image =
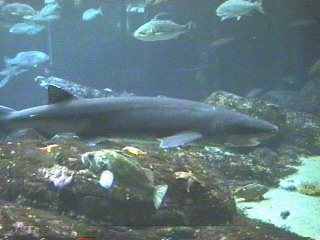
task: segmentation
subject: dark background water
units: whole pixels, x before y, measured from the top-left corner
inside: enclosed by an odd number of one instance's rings
[[[293,75],[302,82],[308,81],[307,70],[320,56],[319,48],[320,40],[320,2],[313,0],[265,0],[263,5],[267,13],[266,16],[255,11],[252,16],[244,17],[239,21],[231,19],[221,22],[214,10],[224,1],[199,1],[195,0],[173,1],[149,8],[146,14],[128,15],[130,26],[126,34],[121,26],[125,17],[121,1],[83,1],[82,5],[75,7],[72,0],[66,0],[61,3],[61,19],[51,24],[52,62],[15,77],[4,87],[0,89],[0,104],[19,109],[44,104],[46,100],[46,90],[38,86],[34,81],[35,76],[44,75],[45,67],[54,76],[96,88],[109,88],[119,91],[132,92],[139,95],[155,96],[160,95],[189,99],[202,100],[215,90],[223,90],[242,95],[255,88],[269,89],[286,86],[282,79]],[[183,24],[193,20],[198,26],[189,34],[185,34],[174,40],[157,42],[141,42],[129,34],[161,11],[169,12],[176,23]],[[6,28],[0,28],[0,55],[1,59],[5,56],[12,58],[19,52],[34,50],[50,53],[47,29],[35,36],[11,35]],[[81,16],[86,9],[98,7],[102,5],[104,15],[88,22],[82,21]],[[215,49],[209,46],[215,39],[234,36],[234,41]],[[296,27],[289,26],[299,18],[317,20],[314,24]],[[39,0],[24,1],[39,10],[45,5]],[[4,68],[4,63],[0,63],[0,69]]]

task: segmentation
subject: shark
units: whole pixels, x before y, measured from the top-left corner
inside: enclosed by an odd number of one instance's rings
[[[48,104],[17,111],[4,106],[0,106],[0,140],[5,141],[7,136],[21,130],[28,129],[34,129],[44,137],[49,139],[58,134],[73,133],[84,139],[106,138],[159,139],[161,148],[181,147],[193,143],[204,145],[211,145],[222,144],[234,147],[245,147],[258,145],[261,141],[272,137],[277,133],[278,127],[266,121],[232,110],[196,101],[163,97],[147,97],[141,96],[96,98],[86,99],[78,97],[55,85],[48,85]]]

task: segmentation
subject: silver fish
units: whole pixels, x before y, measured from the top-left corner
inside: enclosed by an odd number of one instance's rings
[[[44,2],[46,5],[53,4],[58,4],[58,0],[45,0]]]
[[[8,4],[2,7],[2,12],[5,13],[13,15],[20,15],[18,16],[31,15],[36,14],[36,11],[30,6],[26,4],[16,3],[10,3],[12,4]]]
[[[244,0],[229,0],[223,3],[217,8],[216,13],[220,18],[221,16],[221,21],[222,21],[229,18],[237,18],[237,20],[240,20],[242,16],[246,15],[250,15],[253,10],[257,10],[264,14],[265,14],[265,12],[262,6],[262,0],[258,0],[254,2],[252,2]]]
[[[168,40],[176,38],[181,34],[189,32],[192,27],[194,23],[190,22],[184,25],[180,25],[170,20],[158,20],[154,18],[137,29],[134,33],[134,37],[142,41],[157,41]]]
[[[10,28],[9,32],[13,34],[23,34],[34,35],[42,31],[45,27],[45,26],[37,24],[27,23],[17,23]]]
[[[23,68],[22,68],[18,66],[11,66],[4,69],[0,72],[0,76],[4,76],[5,77],[1,80],[0,81],[0,88],[5,86],[9,81],[11,77],[16,76],[28,70]]]
[[[225,38],[221,38],[216,40],[209,45],[212,47],[218,47],[222,46],[226,44],[234,41],[234,37],[233,36],[231,37]]]
[[[43,16],[39,13],[35,14],[37,15],[28,15],[23,17],[24,19],[29,20],[34,22],[45,23],[49,23],[54,21],[60,19],[60,16],[58,15],[53,15]]]
[[[5,61],[7,67],[14,65],[22,67],[30,68],[31,67],[36,67],[40,64],[44,63],[49,60],[49,56],[46,54],[42,52],[38,51],[29,51],[25,52],[22,52],[18,53],[16,57],[11,59],[6,58]]]
[[[84,12],[82,16],[82,20],[87,21],[89,21],[95,18],[99,15],[103,15],[101,7],[97,9],[89,9]]]
[[[54,13],[60,8],[61,8],[59,4],[49,4],[47,5],[41,9],[40,14],[40,15],[46,17],[44,16],[48,16]]]

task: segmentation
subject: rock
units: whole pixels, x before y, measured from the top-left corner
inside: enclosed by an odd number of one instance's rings
[[[192,239],[196,237],[195,235],[195,231],[193,228],[187,227],[171,227],[169,228],[162,228],[157,230],[157,235],[161,236],[162,237],[173,239]]]
[[[109,222],[113,224],[146,226],[155,225],[190,225],[223,224],[231,220],[236,212],[235,203],[225,179],[218,171],[199,159],[205,158],[204,154],[198,151],[176,149],[168,151],[150,148],[146,148],[142,145],[138,147],[149,154],[138,156],[129,156],[142,168],[147,168],[153,172],[155,185],[149,184],[151,189],[157,185],[169,185],[168,191],[163,200],[163,204],[156,210],[151,199],[152,192],[146,191],[148,198],[141,197],[143,189],[134,187],[135,181],[130,181],[130,184],[124,184],[126,175],[116,171],[122,169],[116,164],[112,170],[118,177],[111,189],[105,189],[99,185],[100,174],[87,170],[80,160],[80,155],[93,149],[80,140],[71,138],[63,141],[52,139],[46,143],[31,142],[23,139],[19,142],[2,146],[2,156],[0,167],[0,181],[1,185],[0,192],[2,198],[14,201],[19,199],[21,203],[34,207],[38,207],[55,212],[65,213],[74,212],[76,217],[82,215],[94,220]],[[64,172],[66,176],[72,176],[72,181],[63,188],[57,189],[52,182],[52,176],[60,176],[60,172]],[[189,185],[187,178],[176,179],[175,172],[187,172],[191,170],[188,166],[192,166],[192,172],[196,181]],[[62,160],[55,159],[57,152],[63,152]],[[121,144],[117,143],[111,149],[122,149]],[[62,145],[58,148],[53,148],[48,151],[48,146]]]

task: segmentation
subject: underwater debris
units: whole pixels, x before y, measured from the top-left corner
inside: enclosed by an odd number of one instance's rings
[[[39,148],[42,152],[51,153],[55,152],[54,151],[62,149],[62,146],[57,144],[52,144],[54,145],[49,145],[45,147]]]
[[[135,155],[139,156],[140,155],[146,155],[147,153],[137,148],[128,146],[126,148],[125,146],[122,150],[122,151]]]
[[[187,172],[175,172],[174,175],[175,173],[175,178],[178,179],[186,179],[187,181],[187,191],[189,194],[190,190],[191,187],[195,181],[200,182],[192,173],[191,171]]]
[[[269,189],[265,186],[257,183],[253,183],[239,188],[235,190],[233,194],[238,198],[243,198],[246,200],[244,201],[258,200],[264,197],[263,196]]]
[[[152,200],[156,209],[159,208],[167,191],[168,185],[162,185],[154,186],[154,178],[152,170],[144,168],[130,156],[124,156],[119,150],[102,150],[100,151],[96,151],[84,153],[81,157],[82,163],[90,170],[97,172],[104,170],[101,175],[100,180],[101,185],[106,188],[111,188],[114,177],[117,181],[117,182],[127,188],[131,189],[135,195],[143,201]]]
[[[60,189],[64,188],[65,187],[71,183],[73,179],[74,171],[69,170],[67,167],[58,165],[56,165],[51,168],[42,168],[38,170],[39,174],[45,179],[54,184],[54,186]]]

